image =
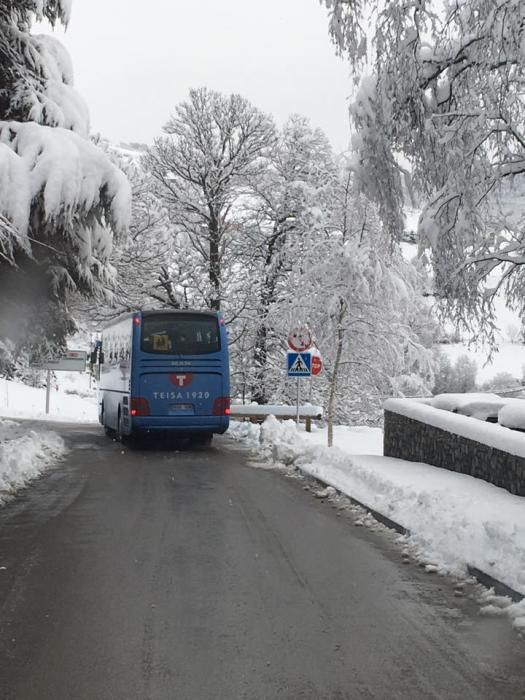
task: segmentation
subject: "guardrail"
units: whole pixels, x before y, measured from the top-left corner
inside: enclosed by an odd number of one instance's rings
[[[248,420],[253,423],[259,423],[264,421],[267,416],[272,415],[281,420],[290,419],[295,420],[297,417],[297,406],[269,405],[237,405],[233,404],[231,407],[230,418],[241,420]],[[306,432],[311,432],[312,420],[320,420],[323,416],[323,407],[308,405],[299,406],[299,420],[305,422]]]

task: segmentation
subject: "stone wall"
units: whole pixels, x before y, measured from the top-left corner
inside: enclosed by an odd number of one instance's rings
[[[483,479],[516,495],[525,496],[525,459],[491,447],[390,411],[385,410],[384,434],[384,455],[411,461],[422,462]]]

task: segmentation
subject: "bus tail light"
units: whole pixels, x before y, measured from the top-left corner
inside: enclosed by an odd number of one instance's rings
[[[213,406],[213,415],[224,415],[229,416],[231,412],[230,407],[230,397],[219,397],[215,399]]]
[[[130,413],[132,417],[141,416],[150,416],[150,411],[149,402],[145,398],[141,397],[131,397],[131,404]]]

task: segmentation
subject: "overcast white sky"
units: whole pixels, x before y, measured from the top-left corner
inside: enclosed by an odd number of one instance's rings
[[[351,88],[348,65],[336,55],[327,30],[327,13],[318,0],[146,0],[73,0],[72,20],[65,36],[58,28],[54,33],[67,47],[73,59],[77,87],[90,108],[92,129],[115,141],[139,141],[149,143],[158,134],[176,104],[186,98],[190,87],[206,86],[225,93],[240,93],[261,109],[272,113],[280,125],[293,112],[303,113],[326,132],[336,150],[345,150],[349,137],[347,98]]]

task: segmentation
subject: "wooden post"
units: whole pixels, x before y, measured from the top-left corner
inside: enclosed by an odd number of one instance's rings
[[[311,417],[306,417],[305,422],[306,428],[306,432],[311,433],[312,421]]]

